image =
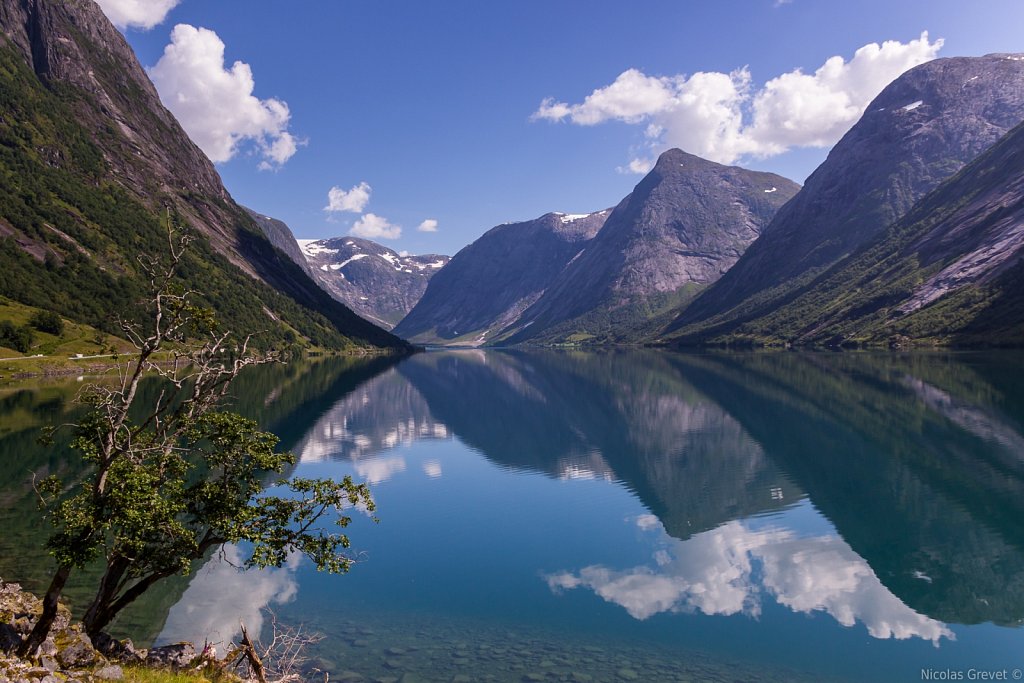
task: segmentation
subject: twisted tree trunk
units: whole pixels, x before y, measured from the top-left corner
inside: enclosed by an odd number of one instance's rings
[[[43,599],[43,610],[33,629],[17,649],[17,654],[22,657],[32,657],[46,639],[57,616],[60,596],[72,570],[71,565],[61,565],[55,573]]]

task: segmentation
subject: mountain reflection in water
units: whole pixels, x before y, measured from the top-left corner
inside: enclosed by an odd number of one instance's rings
[[[579,557],[533,570],[545,593],[521,597],[567,613],[583,608],[574,596],[588,592],[643,624],[693,616],[765,619],[769,605],[796,615],[825,615],[836,625],[862,628],[875,639],[955,643],[957,626],[983,623],[1018,626],[1024,614],[1024,430],[1024,372],[1017,356],[1005,354],[685,354],[632,350],[604,352],[447,351],[419,354],[360,383],[319,412],[292,449],[302,458],[299,467],[340,467],[381,488],[418,480],[419,509],[392,500],[381,527],[424,512],[427,481],[446,481],[466,463],[445,455],[467,447],[497,467],[494,481],[534,472],[556,481],[591,480],[631,491],[646,510],[628,518],[635,534],[633,559]],[[202,624],[201,603],[223,613],[223,605],[207,601],[224,577],[215,571],[198,574],[178,607]],[[302,566],[248,596],[256,608],[303,592]],[[502,554],[519,551],[490,541],[472,557],[438,546],[454,568],[485,561],[502,567]],[[459,586],[438,579],[416,587],[405,602],[425,601],[422,591],[438,591],[437,604],[456,603]],[[578,544],[608,532],[580,519]],[[476,572],[474,581],[510,587],[509,576]],[[480,604],[480,615],[499,620],[501,605]],[[566,488],[566,515],[585,514]],[[400,605],[407,587],[395,580],[392,599]],[[533,530],[542,543],[561,544],[542,528]],[[163,639],[182,635],[171,618]],[[391,538],[392,552],[402,555],[404,540]]]

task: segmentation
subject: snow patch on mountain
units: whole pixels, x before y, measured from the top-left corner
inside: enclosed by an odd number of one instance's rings
[[[365,258],[369,255],[361,252],[352,256],[341,263],[330,266],[335,270],[340,269],[352,262]]]
[[[297,239],[296,241],[303,253],[308,258],[324,254],[337,254],[339,249],[331,249],[323,245],[323,241],[314,239]]]

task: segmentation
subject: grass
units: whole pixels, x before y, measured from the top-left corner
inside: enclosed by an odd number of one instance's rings
[[[110,357],[90,358],[90,356],[106,356],[113,353],[130,353],[132,348],[127,341],[102,332],[91,326],[64,319],[64,332],[58,336],[34,330],[34,340],[28,352],[24,353],[0,344],[0,379],[4,380],[29,375],[52,374],[69,374],[78,371],[84,374],[95,371],[97,367],[110,365]],[[43,309],[32,307],[0,296],[0,321],[8,320],[17,326],[26,325],[33,315]]]
[[[238,683],[239,678],[213,667],[208,666],[199,670],[189,671],[176,671],[143,667],[132,666],[124,668],[124,681],[134,683]]]

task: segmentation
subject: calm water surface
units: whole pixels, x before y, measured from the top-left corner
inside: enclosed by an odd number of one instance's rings
[[[360,516],[350,529],[360,561],[347,576],[329,576],[298,559],[279,569],[241,574],[231,563],[242,551],[229,547],[190,578],[170,583],[122,622],[123,631],[167,642],[183,639],[225,641],[234,636],[240,619],[254,627],[275,619],[322,632],[312,665],[331,674],[331,681],[590,681],[813,680],[920,681],[952,672],[1004,672],[1009,681],[1024,662],[1024,357],[1017,354],[678,354],[649,351],[593,353],[459,351],[422,354],[398,363],[324,364],[268,370],[241,379],[237,409],[260,417],[300,458],[296,476],[352,476],[370,483],[378,504],[378,525]],[[67,418],[70,389],[53,387],[0,394],[0,454],[13,473],[68,468],[60,453],[33,450],[30,436],[37,423]],[[46,561],[27,561],[17,549],[45,537],[18,476],[0,492],[9,538],[0,541],[0,575],[33,583],[45,575]]]

